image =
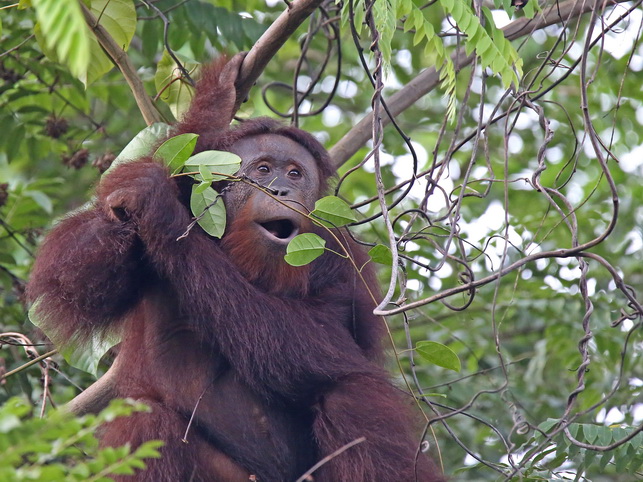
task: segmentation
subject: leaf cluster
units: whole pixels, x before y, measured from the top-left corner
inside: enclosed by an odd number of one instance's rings
[[[555,470],[571,460],[576,463],[579,471],[595,470],[602,474],[612,471],[621,474],[628,474],[633,477],[637,476],[643,464],[643,433],[639,431],[634,437],[627,440],[634,432],[634,427],[625,428],[618,426],[606,426],[589,423],[570,423],[567,429],[572,438],[583,444],[596,447],[596,449],[584,448],[575,444],[563,433],[558,429],[553,437],[547,434],[555,428],[559,428],[559,420],[549,420],[539,425],[539,431],[532,441],[533,445],[545,443],[546,447],[533,459],[528,473],[535,474],[539,472],[544,473],[544,469]],[[614,450],[604,451],[600,449],[622,440],[626,440]]]
[[[393,39],[398,22],[403,22],[403,32],[413,31],[413,46],[422,46],[425,57],[440,74],[441,85],[448,97],[448,117],[453,118],[455,114],[455,102],[456,74],[453,62],[449,55],[447,46],[423,10],[411,0],[394,0],[382,2],[369,2],[365,0],[355,0],[352,5],[354,18],[350,18],[350,2],[346,2],[342,14],[344,23],[352,21],[358,33],[362,33],[366,14],[370,11],[379,34],[378,45],[382,52],[386,71],[391,64]],[[483,68],[488,68],[494,73],[499,75],[505,88],[517,87],[522,73],[522,60],[513,46],[496,26],[488,8],[482,6],[480,18],[473,10],[470,3],[465,0],[440,0],[439,4],[452,19],[458,30],[462,34],[459,40],[465,47],[468,56],[475,50]]]
[[[128,416],[135,412],[148,410],[145,405],[125,400],[115,400],[98,415],[87,415],[75,418],[62,410],[50,412],[46,418],[31,418],[32,407],[21,398],[12,398],[0,407],[0,449],[3,455],[0,459],[0,478],[6,482],[27,480],[40,481],[109,481],[113,475],[133,475],[137,469],[145,468],[145,459],[160,457],[158,449],[163,443],[159,441],[147,441],[133,451],[130,446],[99,448],[95,435],[98,428],[103,424],[122,416]]]

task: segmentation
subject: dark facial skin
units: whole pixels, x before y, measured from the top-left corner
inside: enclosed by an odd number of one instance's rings
[[[242,160],[240,172],[264,187],[268,187],[279,201],[272,198],[255,187],[240,183],[233,185],[225,195],[228,217],[233,221],[242,210],[245,216],[250,216],[253,223],[252,228],[268,248],[283,250],[290,240],[300,232],[305,218],[288,207],[289,206],[306,213],[313,209],[315,202],[319,197],[320,179],[315,159],[304,147],[289,138],[275,134],[262,134],[244,138],[236,142],[230,147],[229,151],[240,156]]]

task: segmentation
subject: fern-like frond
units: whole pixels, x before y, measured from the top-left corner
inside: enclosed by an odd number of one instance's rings
[[[519,78],[522,74],[522,60],[509,41],[505,37],[502,31],[496,27],[489,8],[483,7],[482,12],[485,20],[484,27],[469,5],[465,0],[438,0],[446,12],[451,15],[459,30],[465,34],[464,45],[468,56],[474,51],[479,58],[482,67],[490,69],[501,77],[504,87],[509,88],[513,83],[516,87],[519,82]]]
[[[447,48],[424,12],[411,0],[377,0],[372,6],[372,13],[376,28],[379,34],[378,44],[381,52],[385,70],[389,69],[392,53],[391,45],[398,21],[403,20],[404,32],[413,32],[413,46],[424,45],[424,54],[440,76],[440,86],[445,92],[448,98],[447,116],[451,119],[455,116],[456,102],[455,94],[456,82],[455,69]],[[494,22],[490,11],[486,8],[482,9],[484,20],[482,24],[467,0],[438,0],[446,13],[452,17],[459,30],[464,33],[463,42],[468,56],[474,52],[479,57],[481,66],[490,70],[501,77],[504,87],[517,86],[522,72],[522,61],[514,48]],[[353,0],[353,23],[358,34],[363,35],[366,15],[366,0]],[[345,2],[342,16],[345,25],[349,18],[349,2]]]

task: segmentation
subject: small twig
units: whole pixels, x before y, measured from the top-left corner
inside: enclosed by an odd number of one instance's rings
[[[185,4],[192,0],[181,0],[181,1],[164,10],[163,13],[166,14],[181,7]],[[137,16],[138,20],[153,20],[159,18],[159,15],[155,15],[151,16]],[[138,8],[144,4],[138,4],[137,3],[136,8]],[[147,6],[147,2],[145,2],[145,6]]]
[[[186,238],[197,223],[203,218],[210,208],[214,206],[222,197],[222,193],[219,193],[216,197],[214,201],[207,205],[199,215],[194,217],[192,222],[188,225],[185,232],[176,239],[176,241],[180,241],[182,239]]]
[[[40,418],[44,417],[47,404],[47,399],[51,397],[51,394],[49,388],[50,381],[49,368],[50,363],[47,359],[42,362],[46,365],[42,369],[43,378],[42,376],[42,386],[43,390],[42,397],[42,401],[40,411]]]
[[[6,231],[10,238],[14,240],[19,247],[26,251],[29,256],[33,257],[34,255],[33,251],[22,241],[18,238],[17,233],[10,225],[0,218],[0,224]]]
[[[327,463],[331,460],[350,448],[356,445],[365,441],[366,439],[365,437],[361,437],[346,444],[322,459],[314,465],[295,481],[298,482],[307,482],[313,480],[310,476],[318,469]]]
[[[41,361],[51,356],[52,356],[58,352],[58,350],[53,350],[39,356],[17,368],[13,370],[7,372],[0,377],[0,381],[4,380],[17,373],[24,370]]]
[[[17,45],[4,52],[3,51],[0,55],[0,59],[1,58],[17,50],[30,40],[35,37],[35,34],[30,34],[32,35],[27,36],[24,40]],[[8,8],[3,6],[0,10],[3,8]]]
[[[247,96],[250,90],[269,62],[295,31],[324,0],[298,0],[297,2],[289,4],[284,12],[277,18],[252,47],[243,61],[237,83],[237,99],[234,107],[238,108]]]
[[[146,0],[141,0],[143,4],[155,11],[162,20],[164,24],[164,28],[163,39],[165,48],[172,59],[175,63],[179,69],[183,77],[194,87],[195,83],[187,70],[183,65],[176,55],[173,50],[169,45],[168,36],[169,31],[170,21],[161,10],[152,3],[151,3]]]
[[[208,389],[211,387],[214,382],[211,382],[202,392],[197,400],[193,409],[189,420],[183,437],[181,440],[184,443],[188,444],[189,442],[187,439],[188,433],[191,426],[197,410],[200,403]]]

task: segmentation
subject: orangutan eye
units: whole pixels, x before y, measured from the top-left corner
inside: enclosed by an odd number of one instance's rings
[[[293,169],[289,171],[288,174],[289,177],[294,179],[298,179],[302,177],[302,175],[300,171],[296,169]]]
[[[257,167],[257,171],[261,173],[270,173],[270,168],[268,165],[262,164]]]

